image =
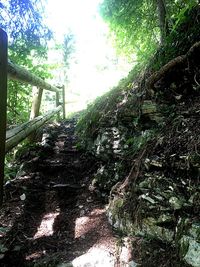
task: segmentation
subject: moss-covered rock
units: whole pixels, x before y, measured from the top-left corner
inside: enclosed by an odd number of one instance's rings
[[[189,264],[192,266],[197,267],[199,267],[200,265],[200,224],[192,224],[190,228],[188,229],[187,233],[183,235],[179,241],[179,248],[181,257]]]
[[[174,234],[175,233],[171,230],[163,227],[158,226],[158,223],[159,224],[161,220],[162,222],[166,221],[166,218],[161,218],[161,217],[157,220],[154,218],[150,217],[140,220],[133,220],[133,218],[131,218],[130,214],[124,211],[124,203],[123,199],[117,198],[114,199],[114,200],[110,202],[107,212],[109,220],[113,227],[119,230],[128,235],[134,236],[135,235],[144,236],[155,239],[159,239],[165,242],[172,242]],[[167,220],[172,220],[168,216]]]

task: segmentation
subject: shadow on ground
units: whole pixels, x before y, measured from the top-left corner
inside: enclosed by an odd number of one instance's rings
[[[9,184],[9,188],[5,189],[5,202],[0,215],[1,223],[0,227],[8,227],[8,232],[2,235],[0,243],[8,250],[1,255],[0,263],[2,267],[13,266],[11,267],[36,266],[56,266],[55,264],[62,262],[69,262],[88,251],[102,236],[100,228],[104,224],[105,218],[105,212],[102,205],[95,195],[92,194],[88,188],[90,179],[95,172],[98,165],[92,156],[76,150],[75,144],[74,129],[76,121],[72,120],[57,126],[49,126],[46,130],[46,137],[43,141],[43,146],[33,153],[26,157],[26,162],[18,178]]]

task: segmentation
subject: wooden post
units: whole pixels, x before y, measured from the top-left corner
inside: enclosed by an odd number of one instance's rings
[[[4,170],[5,152],[5,148],[6,128],[6,118],[7,98],[7,52],[8,42],[7,35],[1,28],[0,30],[0,110],[0,160],[0,205],[2,205],[3,199],[3,192],[4,174]]]
[[[41,104],[43,89],[39,88],[38,88],[34,86],[33,89],[33,95],[32,106],[30,116],[30,120],[31,120],[37,117],[38,115],[39,117],[39,113]],[[28,139],[30,142],[34,142],[35,140],[36,135],[36,131],[32,133],[28,138]]]
[[[43,91],[43,89],[35,87],[33,89],[34,96],[33,94],[32,108],[31,109],[30,120],[35,118],[35,117],[39,116],[39,114],[41,103]]]
[[[59,92],[56,92],[56,107],[60,106],[60,101],[59,100],[60,96]],[[58,120],[60,120],[60,115],[59,112],[57,118],[58,116]]]
[[[67,118],[66,117],[65,108],[65,87],[63,84],[62,88],[62,92],[63,104],[63,119]]]
[[[56,95],[56,107],[59,106],[59,99],[60,95],[59,97],[59,92],[57,92]]]

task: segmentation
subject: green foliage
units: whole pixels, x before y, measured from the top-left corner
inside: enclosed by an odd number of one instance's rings
[[[43,62],[47,55],[47,42],[52,36],[51,32],[43,22],[44,7],[40,1],[32,0],[10,0],[8,1],[4,1],[0,5],[0,27],[4,29],[7,33],[9,38],[9,59],[21,66],[24,66],[33,73],[43,78],[49,78],[49,66]],[[28,120],[31,104],[30,95],[31,97],[32,87],[18,82],[9,80],[8,85],[8,105],[7,124],[10,125],[17,124]]]
[[[67,67],[68,67],[70,63],[69,62],[71,54],[75,51],[75,46],[74,48],[75,42],[75,36],[71,33],[64,35],[63,51],[63,58],[64,66]]]
[[[5,182],[9,180],[11,180],[15,178],[17,173],[19,169],[19,168],[15,162],[12,155],[6,155],[5,162],[4,178],[4,180]]]
[[[134,85],[133,84],[134,80],[136,81],[139,79],[140,73],[144,68],[144,64],[137,64],[129,73],[127,77],[122,79],[117,86],[113,88],[102,96],[96,98],[96,100],[91,103],[87,106],[87,109],[81,112],[77,127],[77,133],[81,140],[91,138],[93,141],[97,136],[99,128],[103,125],[110,124],[111,120],[115,120],[114,117],[116,117],[119,110],[123,102],[125,100],[127,109],[131,111],[131,106],[133,105],[132,100],[132,95],[134,98],[133,89]],[[138,120],[140,118],[134,118],[131,123],[133,128],[137,126]],[[79,144],[80,148],[81,146],[80,142]],[[128,104],[128,100],[130,103]]]
[[[42,52],[37,49],[37,47],[43,47],[47,44],[47,40],[49,40],[52,36],[51,32],[44,23],[43,20],[44,7],[41,1],[35,0],[10,0],[4,1],[0,5],[0,27],[8,33],[10,44],[16,44],[23,42],[22,48],[24,48],[25,54],[27,54],[26,50],[30,50],[28,45],[34,46],[38,53]]]
[[[104,0],[100,7],[100,12],[102,16],[108,24],[110,28],[111,33],[117,48],[126,55],[129,56],[134,53],[137,53],[137,55],[143,57],[143,55],[151,54],[151,51],[146,52],[153,49],[157,42],[159,32],[156,23],[156,15],[154,11],[156,7],[153,1],[142,1],[138,0],[132,1],[122,1]],[[149,47],[149,41],[152,44]]]
[[[8,83],[8,99],[7,124],[10,125],[22,123],[28,120],[29,118],[32,101],[31,95],[32,93],[32,86],[28,84],[26,84],[16,81],[9,80]],[[39,59],[37,60],[38,64],[34,66],[32,61],[36,61],[36,57],[35,59],[30,56],[26,55],[28,56],[23,58],[18,58],[18,56],[16,55],[10,57],[15,58],[15,62],[19,65],[25,65],[27,70],[28,69],[33,73],[38,76],[44,79],[51,78],[51,76],[50,72],[51,68],[52,67],[47,64],[41,62],[41,64]],[[9,51],[11,56],[13,51]]]
[[[19,82],[13,81],[9,81],[8,86],[8,100],[7,121],[7,125],[14,125],[28,120],[29,116],[30,106],[31,105],[29,96],[31,91],[31,87],[26,85],[20,84]]]
[[[62,48],[63,50],[63,62],[64,68],[63,66],[64,72],[64,79],[66,83],[68,79],[67,76],[68,70],[70,65],[70,61],[75,50],[75,36],[71,33],[69,33],[64,36],[64,40]]]
[[[172,59],[180,55],[186,54],[187,52],[190,48],[195,42],[199,41],[200,29],[198,25],[199,25],[200,14],[200,10],[198,6],[196,6],[191,9],[186,9],[184,13],[179,22],[166,39],[166,41],[164,45],[158,49],[154,55],[154,56],[150,61],[147,68],[152,69],[153,71],[157,70],[162,66]],[[194,3],[196,1],[192,1],[194,5]]]
[[[155,137],[156,131],[154,130],[147,130],[142,133],[143,134],[137,135],[135,135],[127,140],[126,143],[129,147],[128,152],[127,150],[127,155],[129,155],[129,154],[133,156],[134,155],[146,145],[148,141]]]
[[[159,21],[157,1],[151,0],[152,1],[146,0],[143,1],[139,0],[122,0],[118,1],[114,0],[104,0],[100,6],[100,12],[105,21],[108,23],[111,33],[111,35],[118,50],[122,53],[130,57],[132,54],[136,53],[139,62],[147,62],[148,60],[156,50],[158,48],[160,41],[159,42],[160,36]],[[165,0],[166,16],[168,27],[168,34],[175,31],[187,16],[188,12],[196,5],[198,4],[198,0],[181,0],[175,1],[169,0]],[[165,41],[169,43],[169,40]]]
[[[48,47],[47,46],[48,42],[52,36],[51,32],[44,23],[43,19],[44,11],[44,7],[41,3],[41,1],[31,0],[9,0],[0,2],[0,27],[6,31],[8,35],[9,44],[8,55],[9,59],[19,65],[24,67],[41,78],[46,79],[51,77],[49,71],[52,67],[45,63],[45,59],[47,58]],[[32,97],[32,86],[16,81],[9,80],[8,83],[7,117],[7,127],[8,129],[26,121],[29,120]],[[6,155],[5,164],[5,181],[15,177],[18,170],[18,167],[15,161],[15,150],[14,150]]]
[[[89,104],[86,110],[82,112],[81,116],[78,122],[77,129],[78,134],[79,132],[79,136],[91,136],[96,137],[96,133],[101,122],[103,120],[107,117],[109,117],[109,115],[115,108],[118,102],[123,99],[123,94],[124,96],[125,91],[129,90],[127,80],[123,80],[118,86],[119,87],[115,87],[111,90],[102,96],[98,97],[95,101]]]
[[[124,79],[120,81],[119,85],[108,92],[102,96],[98,98],[92,103],[88,106],[87,110],[83,112],[77,127],[79,136],[82,138],[90,136],[94,140],[101,124],[101,123],[105,123],[105,119],[107,116],[107,121],[109,121],[109,116],[115,116],[115,111],[117,110],[117,106],[126,94],[132,94],[132,90],[133,84],[139,82],[140,87],[145,78],[143,78],[144,71],[150,72],[154,71],[158,69],[169,61],[179,55],[184,54],[188,51],[192,44],[199,40],[198,39],[200,34],[200,29],[198,26],[198,21],[200,17],[200,10],[197,6],[190,10],[188,6],[191,8],[194,5],[195,1],[193,1],[193,4],[187,6],[185,13],[184,19],[176,25],[176,29],[172,30],[168,36],[164,45],[158,49],[153,58],[149,61],[147,66],[145,66],[145,62],[143,61],[136,65],[130,72],[128,76]],[[180,10],[185,7],[186,9],[186,4],[175,8]],[[132,122],[133,126],[137,126],[138,121],[136,120]],[[173,107],[168,108],[172,116],[173,114]],[[136,144],[138,141],[140,144],[140,140],[136,140]],[[143,91],[146,88],[141,88]],[[166,111],[162,110],[165,114]]]
[[[28,161],[29,157],[38,156],[40,152],[38,144],[33,143],[33,144],[30,143],[26,140],[22,142],[16,147],[6,154],[5,159],[5,172],[4,170],[5,177],[5,181],[7,181],[15,178],[20,168],[21,163],[24,159]]]
[[[185,54],[195,42],[199,41],[200,30],[199,26],[200,11],[199,6],[196,6],[197,1],[196,0],[192,1],[185,1],[181,4],[182,1],[176,2],[176,6],[174,8],[172,5],[168,8],[172,8],[174,9],[169,11],[173,14],[170,20],[175,21],[174,24],[171,21],[171,31],[166,38],[165,43],[161,46],[157,47],[157,46],[150,47],[152,43],[150,41],[146,50],[150,49],[149,52],[145,50],[145,37],[144,40],[144,49],[137,51],[138,58],[138,62],[136,66],[132,70],[129,75],[131,79],[130,78],[130,82],[134,82],[134,79],[138,79],[139,72],[141,75],[145,69],[151,72],[158,70],[162,66],[171,60],[179,55]],[[132,43],[132,49],[134,49],[134,43]]]

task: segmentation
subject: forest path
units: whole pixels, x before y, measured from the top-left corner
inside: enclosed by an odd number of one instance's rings
[[[119,262],[117,252],[117,238],[113,232],[107,220],[105,207],[95,193],[90,181],[97,169],[98,164],[93,157],[85,152],[78,151],[75,146],[76,138],[74,134],[76,119],[72,119],[61,123],[57,125],[48,125],[43,136],[42,146],[38,148],[34,148],[27,153],[21,156],[24,162],[23,166],[16,179],[6,185],[5,190],[5,203],[1,211],[0,218],[0,227],[6,227],[7,233],[1,233],[1,244],[8,250],[0,255],[0,264],[2,267],[45,266],[70,266],[79,267],[99,266],[105,267],[130,266]]]

